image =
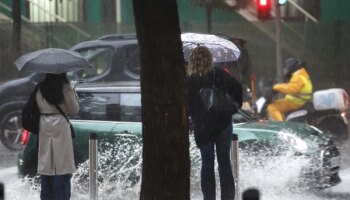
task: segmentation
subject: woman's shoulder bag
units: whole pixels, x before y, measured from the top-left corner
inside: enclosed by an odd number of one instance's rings
[[[39,132],[39,128],[40,114],[36,99],[36,95],[38,91],[38,86],[36,86],[22,110],[22,118],[21,123],[22,121],[22,127],[30,132],[34,134],[38,134]]]
[[[201,88],[198,93],[200,96],[201,100],[207,111],[211,110],[217,113],[224,113],[233,114],[238,112],[238,105],[233,96],[231,96],[228,92],[226,88],[220,88],[215,86],[215,68],[214,70],[214,75],[213,82],[211,87]]]

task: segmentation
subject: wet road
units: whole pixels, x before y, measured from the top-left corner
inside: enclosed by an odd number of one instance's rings
[[[332,200],[349,200],[350,198],[350,142],[348,142],[341,148],[342,156],[342,168],[340,175],[342,182],[334,187],[318,191],[306,191],[299,193],[292,192],[288,194],[284,193],[280,193],[282,191],[277,191],[275,187],[266,187],[261,189],[262,195],[261,199],[264,200]],[[5,183],[6,200],[27,199],[29,200],[34,199],[39,199],[38,188],[33,188],[32,182],[25,180],[25,181],[17,179],[16,159],[18,152],[10,151],[8,150],[0,144],[0,182]],[[125,199],[125,196],[117,192],[118,193],[106,196],[101,195],[100,199]],[[76,194],[78,193],[73,191],[74,195],[71,199],[78,200],[84,200],[89,198],[86,194]],[[200,192],[196,192],[196,195],[191,195],[191,199],[196,200],[201,200],[202,198]],[[136,188],[130,197],[126,199],[138,199],[137,196],[138,192]],[[272,183],[274,185],[284,184],[278,182],[282,180],[274,180],[278,183]],[[266,180],[266,184],[272,184],[267,180]],[[270,179],[266,175],[264,179]],[[73,188],[77,185],[73,183]],[[242,191],[247,188],[241,188]]]
[[[16,166],[16,159],[18,152],[19,151],[11,151],[5,148],[0,141],[0,170],[6,168]]]

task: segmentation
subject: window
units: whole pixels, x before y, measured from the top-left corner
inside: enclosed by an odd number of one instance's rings
[[[71,117],[73,119],[89,120],[112,121],[118,121],[137,122],[141,121],[141,93],[100,93],[82,92],[78,93],[79,97],[79,103],[80,109],[79,114]]]
[[[114,63],[120,65],[120,69],[121,69],[125,70],[121,73],[125,73],[127,76],[137,80],[140,78],[140,58],[139,60],[140,55],[139,48],[137,44],[129,44],[131,45],[126,45],[118,49],[117,55],[114,59]],[[118,73],[115,74],[118,75]]]
[[[68,76],[73,77],[75,77],[75,79],[82,79],[91,78],[97,76],[106,72],[110,68],[111,64],[111,58],[113,54],[113,50],[112,48],[104,47],[97,47],[99,48],[95,48],[83,49],[78,51],[81,55],[87,59],[94,68],[85,70],[81,70],[70,72],[69,71]]]

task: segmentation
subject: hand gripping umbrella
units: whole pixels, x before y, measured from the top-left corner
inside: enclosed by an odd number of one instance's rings
[[[186,61],[189,61],[190,54],[193,49],[199,46],[202,46],[207,47],[212,54],[214,63],[226,62],[230,62],[237,61],[240,55],[240,51],[234,43],[228,40],[215,35],[210,34],[190,33],[183,33],[182,35],[181,33],[181,38],[183,45],[184,57]]]
[[[75,70],[93,68],[91,64],[77,52],[69,50],[56,48],[48,48],[28,53],[21,56],[15,61],[15,65],[20,72],[29,72],[46,73],[59,74]]]

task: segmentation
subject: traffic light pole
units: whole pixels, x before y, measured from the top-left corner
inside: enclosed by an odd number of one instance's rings
[[[280,83],[283,81],[282,70],[282,51],[281,47],[282,39],[281,20],[281,8],[279,4],[278,6],[278,3],[275,4],[276,8],[276,47],[276,63],[277,69],[276,73],[277,82]]]

